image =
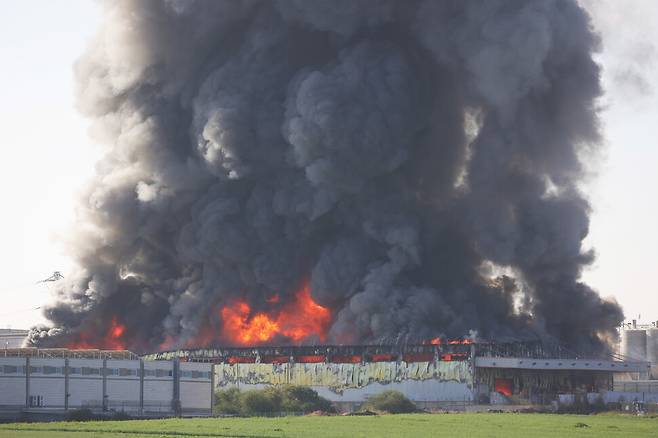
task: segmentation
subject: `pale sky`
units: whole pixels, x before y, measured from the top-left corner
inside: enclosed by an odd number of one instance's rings
[[[91,0],[0,0],[0,151],[0,200],[0,328],[26,328],[44,321],[38,308],[51,300],[47,284],[35,284],[58,270],[66,275],[72,264],[60,242],[73,224],[76,195],[92,174],[94,164],[100,153],[87,134],[88,122],[75,111],[73,95],[73,65],[100,23],[100,4]],[[605,96],[601,101],[605,143],[603,156],[587,161],[593,175],[583,186],[593,205],[591,231],[586,243],[597,251],[598,259],[583,278],[604,296],[614,296],[622,305],[629,320],[641,314],[643,320],[658,320],[658,147],[658,84],[654,84],[658,71],[658,0],[579,0],[590,8],[603,35],[604,50],[599,59],[604,69]]]

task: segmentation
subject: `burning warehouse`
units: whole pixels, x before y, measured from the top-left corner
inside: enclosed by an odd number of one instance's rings
[[[466,409],[475,404],[526,404],[571,403],[578,397],[613,403],[630,395],[616,388],[615,376],[633,374],[640,377],[647,373],[648,363],[608,359],[577,358],[565,351],[550,350],[542,343],[475,343],[469,340],[435,342],[413,345],[318,346],[191,349],[148,354],[140,358],[126,351],[47,349],[6,349],[0,359],[0,402],[5,416],[57,415],[72,409],[85,408],[100,412],[122,411],[141,416],[186,414],[191,415],[209,415],[212,411],[213,391],[235,387],[245,390],[281,385],[302,385],[311,387],[342,411],[355,410],[372,395],[385,390],[398,390],[423,409]],[[658,391],[647,391],[641,399],[658,401]]]
[[[79,206],[79,225],[70,240],[78,268],[55,283],[55,302],[44,311],[51,324],[31,329],[27,344],[40,349],[56,346],[151,352],[180,360],[213,362],[218,386],[304,382],[327,389],[337,401],[367,394],[376,385],[403,385],[438,394],[436,384],[462,401],[498,392],[531,399],[566,388],[603,388],[618,365],[609,361],[581,362],[582,354],[605,358],[622,316],[620,307],[581,282],[581,273],[593,260],[593,252],[582,246],[589,228],[589,205],[580,188],[586,161],[600,143],[596,100],[601,96],[600,69],[593,59],[600,43],[577,0],[476,2],[405,0],[281,0],[124,2],[106,3],[106,18],[98,37],[76,65],[79,107],[92,121],[97,140],[107,145],[106,154]],[[542,345],[564,345],[578,356],[497,354],[492,345],[530,345],[539,339]],[[432,339],[495,339],[493,344],[422,344]]]
[[[54,284],[56,301],[44,311],[51,324],[31,329],[29,345],[124,349],[140,352],[221,345],[404,344],[438,337],[459,338],[474,333],[487,340],[540,339],[559,342],[577,351],[605,351],[623,315],[618,304],[602,298],[579,278],[594,256],[582,243],[588,232],[589,204],[579,189],[584,161],[599,142],[596,101],[601,93],[598,67],[593,58],[599,45],[587,15],[576,0],[463,2],[368,0],[142,2],[126,0],[106,4],[106,18],[98,36],[76,65],[79,108],[92,119],[97,141],[107,144],[106,154],[78,208],[80,225],[68,239],[79,268]]]
[[[185,362],[214,363],[214,384],[217,389],[236,387],[243,389],[258,389],[273,385],[299,385],[310,386],[343,410],[351,410],[363,403],[368,397],[382,391],[391,389],[400,391],[422,408],[431,409],[445,408],[462,409],[475,404],[549,404],[553,402],[570,403],[574,397],[586,397],[591,401],[600,397],[604,402],[614,402],[628,395],[615,392],[614,381],[616,376],[625,375],[646,376],[650,365],[646,362],[625,361],[613,356],[602,358],[583,358],[562,349],[551,348],[539,342],[487,343],[475,343],[469,339],[411,345],[271,347],[198,349],[163,352],[144,356],[149,360],[170,360],[176,358]],[[658,393],[648,396],[658,400]]]

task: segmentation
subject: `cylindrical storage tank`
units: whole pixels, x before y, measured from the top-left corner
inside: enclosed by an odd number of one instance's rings
[[[658,328],[651,328],[646,331],[646,357],[648,361],[652,363],[653,366],[658,365]]]
[[[621,354],[630,360],[636,360],[643,361],[647,360],[647,340],[646,331],[643,329],[625,329],[621,331]]]

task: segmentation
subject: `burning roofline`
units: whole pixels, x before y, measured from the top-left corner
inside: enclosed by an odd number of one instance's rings
[[[580,361],[591,360],[606,361],[613,369],[615,364],[624,364],[637,365],[617,356],[601,357],[586,356],[565,350],[557,350],[538,341],[492,342],[475,342],[468,340],[456,340],[438,343],[429,342],[408,344],[300,345],[221,347],[168,350],[142,355],[126,350],[79,349],[57,348],[24,348],[0,350],[0,355],[10,357],[77,358],[115,359],[171,360],[176,359],[193,362],[234,363],[358,363],[399,361],[412,362],[435,361],[493,360],[497,362],[501,360],[516,360],[526,358],[548,360],[573,360]]]
[[[237,363],[251,363],[255,362],[266,363],[299,362],[340,362],[349,363],[405,360],[410,361],[428,361],[444,358],[466,360],[471,356],[471,349],[474,343],[446,343],[438,344],[424,343],[397,345],[393,344],[333,345],[265,346],[237,347],[221,347],[171,350],[147,354],[142,357],[146,360],[169,360],[175,358],[180,358],[191,361]]]
[[[323,355],[327,357],[358,355],[366,357],[389,355],[393,361],[412,355],[439,357],[443,354],[479,354],[491,356],[546,357],[559,357],[551,348],[547,348],[539,341],[492,342],[488,341],[480,341],[476,342],[468,339],[461,340],[447,340],[439,343],[431,342],[408,343],[402,344],[332,344],[260,346],[221,346],[205,348],[186,348],[167,350],[147,354],[142,357],[148,360],[167,360],[177,357],[192,360],[221,362],[226,361],[231,357],[250,357],[255,358],[287,356],[291,357]]]
[[[145,360],[168,360],[177,357],[192,361],[228,362],[230,358],[249,358],[258,361],[274,358],[288,357],[292,361],[300,357],[309,358],[322,355],[328,362],[337,357],[342,358],[359,355],[364,362],[387,357],[391,360],[403,360],[410,357],[430,359],[439,359],[446,354],[488,357],[504,357],[550,359],[583,359],[621,361],[625,358],[610,354],[593,354],[572,351],[556,344],[536,340],[496,342],[498,341],[461,339],[438,342],[427,341],[416,343],[392,344],[342,344],[285,345],[271,346],[264,345],[244,346],[221,346],[205,348],[186,348],[166,350],[142,355]]]

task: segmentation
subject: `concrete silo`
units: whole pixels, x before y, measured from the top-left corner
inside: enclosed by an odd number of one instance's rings
[[[646,330],[646,348],[647,360],[651,362],[658,365],[658,328],[654,327]]]
[[[649,362],[651,362],[651,374],[654,379],[658,378],[658,321],[655,327],[650,328],[646,330],[646,357]]]
[[[621,353],[626,359],[633,360],[643,361],[647,360],[647,332],[645,329],[631,328],[626,328],[621,330]]]

